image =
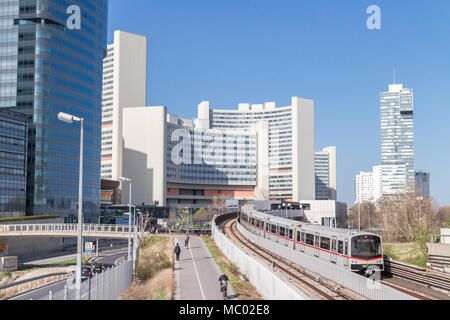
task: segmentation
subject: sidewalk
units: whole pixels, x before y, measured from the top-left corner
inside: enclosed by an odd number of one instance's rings
[[[200,237],[190,236],[189,248],[184,248],[184,236],[174,236],[174,247],[178,241],[181,249],[180,260],[175,262],[174,270],[176,285],[175,295],[174,300],[223,300],[220,290],[219,282],[218,280],[221,274],[220,270],[203,241]],[[229,283],[228,290],[228,295],[230,300],[236,300],[235,295]]]

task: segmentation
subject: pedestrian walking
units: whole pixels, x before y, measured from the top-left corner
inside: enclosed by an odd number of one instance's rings
[[[189,246],[189,242],[190,238],[191,237],[187,236],[185,238],[185,247],[188,248]]]
[[[178,243],[177,243],[175,247],[174,252],[176,256],[176,260],[179,261],[179,257],[181,252],[181,249]]]

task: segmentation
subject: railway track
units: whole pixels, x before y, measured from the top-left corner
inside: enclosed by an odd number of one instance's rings
[[[450,276],[436,271],[431,271],[427,269],[412,265],[395,261],[389,259],[385,259],[385,274],[386,274],[394,278],[402,279],[408,282],[416,285],[420,287],[425,287],[435,289],[437,289],[450,295]],[[437,300],[437,298],[418,292],[415,290],[411,290],[390,282],[382,281],[385,284],[423,300]]]
[[[258,257],[270,265],[274,271],[284,275],[289,281],[307,295],[313,299],[326,300],[344,300],[365,299],[359,296],[354,293],[336,284],[300,267],[285,259],[276,255],[257,245],[245,239],[239,232],[236,227],[236,219],[230,219],[220,223],[219,228],[229,237],[248,251],[253,255]]]

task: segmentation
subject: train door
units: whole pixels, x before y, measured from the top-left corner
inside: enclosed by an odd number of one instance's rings
[[[320,235],[319,233],[315,233],[314,242],[314,256],[319,257],[319,254],[320,250],[319,252],[320,242]]]
[[[348,266],[348,261],[349,253],[348,255],[349,251],[348,246],[349,243],[347,238],[345,238],[344,241],[344,266]]]
[[[301,230],[300,239],[300,243],[302,243],[302,245],[300,245],[300,250],[301,252],[305,252],[305,245],[304,245],[306,242],[305,235],[305,231]]]
[[[332,255],[331,253],[330,257],[332,263],[336,263],[337,261],[337,239],[334,235],[331,239],[331,249]]]

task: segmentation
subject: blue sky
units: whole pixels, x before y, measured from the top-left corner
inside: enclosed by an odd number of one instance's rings
[[[113,42],[113,31],[120,30],[146,35],[149,43],[148,90],[147,105],[167,105],[169,112],[188,118],[195,118],[198,103],[209,99],[213,108],[235,109],[240,102],[259,103],[275,101],[279,107],[289,105],[292,95],[315,99],[316,133],[316,150],[331,145],[337,146],[338,158],[338,198],[345,202],[354,202],[354,177],[360,171],[367,171],[381,162],[379,110],[379,93],[386,90],[393,81],[393,69],[397,74],[397,82],[415,90],[415,141],[416,169],[431,172],[431,195],[442,205],[450,204],[450,7],[449,0],[391,0],[387,1],[339,0],[229,0],[225,1],[209,0],[176,1],[168,0],[151,1],[147,0],[109,0],[109,43]],[[368,30],[366,26],[367,15],[366,10],[369,5],[378,5],[381,9],[382,30]]]

